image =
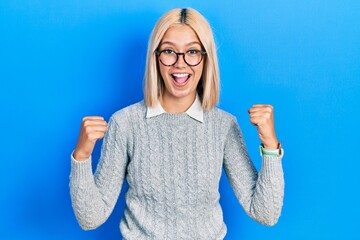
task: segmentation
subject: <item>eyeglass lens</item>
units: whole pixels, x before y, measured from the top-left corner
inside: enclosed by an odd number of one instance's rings
[[[165,65],[169,66],[173,65],[178,61],[179,55],[182,55],[183,58],[186,63],[190,66],[194,66],[198,65],[201,61],[203,57],[203,55],[201,51],[196,51],[192,50],[188,51],[185,53],[177,53],[173,51],[169,51],[165,50],[166,51],[161,51],[159,57],[161,62]]]

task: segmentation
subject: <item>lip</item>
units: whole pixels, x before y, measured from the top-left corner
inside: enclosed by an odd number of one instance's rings
[[[178,87],[182,87],[186,85],[191,77],[192,75],[193,74],[182,72],[174,72],[170,74],[170,76],[173,81],[174,85]],[[179,81],[176,80],[174,75],[184,75],[185,78],[185,75],[188,75],[186,80],[183,79]],[[181,78],[180,76],[179,78]]]

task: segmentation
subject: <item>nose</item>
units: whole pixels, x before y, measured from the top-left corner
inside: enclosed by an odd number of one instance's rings
[[[174,67],[179,68],[183,68],[187,66],[187,64],[184,59],[184,54],[179,54],[178,57],[177,61],[174,65]]]

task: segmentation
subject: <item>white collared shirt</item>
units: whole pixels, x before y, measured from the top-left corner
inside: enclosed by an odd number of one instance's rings
[[[192,118],[200,122],[203,122],[203,109],[198,94],[196,94],[196,97],[193,103],[190,107],[185,113]],[[158,104],[154,107],[147,107],[146,119],[147,118],[151,118],[162,114],[166,112],[161,105],[159,101]]]

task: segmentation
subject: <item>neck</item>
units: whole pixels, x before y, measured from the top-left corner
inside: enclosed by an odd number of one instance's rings
[[[196,93],[195,93],[188,96],[181,98],[179,98],[167,95],[168,94],[164,94],[161,100],[161,104],[164,109],[167,113],[183,113],[187,111],[193,103],[196,97]]]

